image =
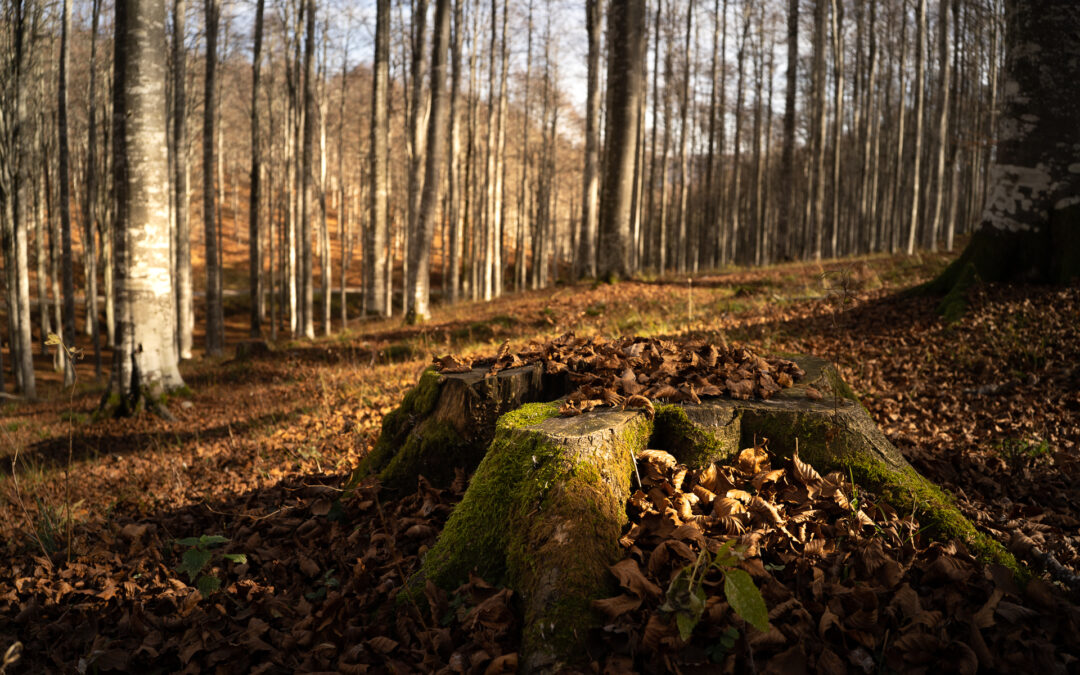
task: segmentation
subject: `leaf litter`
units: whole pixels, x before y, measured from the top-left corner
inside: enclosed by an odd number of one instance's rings
[[[264,358],[185,371],[194,406],[173,407],[177,422],[152,419],[75,422],[97,404],[93,393],[44,401],[30,416],[31,425],[4,422],[3,442],[23,449],[21,507],[9,476],[1,483],[0,530],[9,563],[0,568],[0,642],[7,672],[298,672],[513,672],[520,628],[512,594],[476,579],[451,593],[430,589],[411,603],[400,598],[401,584],[437,535],[463,484],[434,495],[422,482],[416,495],[389,497],[370,484],[340,502],[338,490],[350,468],[371,447],[381,421],[423,367],[426,351],[455,352],[468,365],[507,340],[522,353],[538,335],[613,335],[651,329],[648,311],[666,318],[671,340],[738,341],[831,358],[889,437],[925,476],[951,489],[965,514],[1016,552],[1039,575],[1022,590],[1002,568],[979,566],[958,543],[928,543],[914,518],[899,518],[871,495],[767,455],[769,470],[743,462],[718,472],[714,491],[699,473],[660,465],[644,497],[636,493],[627,509],[653,528],[625,541],[623,565],[635,564],[640,594],[620,586],[613,571],[606,627],[590,638],[596,671],[757,669],[766,672],[866,672],[894,663],[904,672],[971,669],[995,672],[1076,669],[1076,609],[1052,578],[1048,556],[1070,574],[1080,569],[1080,380],[1080,289],[982,286],[968,293],[969,312],[956,324],[946,324],[934,314],[935,299],[889,295],[936,273],[946,256],[825,264],[827,274],[855,274],[854,292],[838,301],[813,264],[748,271],[694,281],[695,307],[708,309],[683,321],[670,309],[686,302],[686,284],[631,282],[524,294],[485,305],[443,309],[443,322],[413,329],[382,321],[342,342],[289,347]],[[674,575],[722,539],[747,543],[741,567],[761,589],[769,611],[769,632],[757,633],[729,609],[715,573],[703,577],[706,603],[686,645],[661,611]],[[221,589],[204,598],[181,570],[183,539],[219,534],[228,539],[203,571],[221,580]],[[44,555],[34,536],[62,531],[64,508],[75,523],[70,561],[61,536]],[[62,500],[70,428],[76,464],[69,505]],[[474,343],[478,321],[491,321],[489,335]],[[614,307],[634,307],[628,320]]]

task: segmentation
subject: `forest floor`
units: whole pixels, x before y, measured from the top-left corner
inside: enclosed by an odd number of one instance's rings
[[[651,595],[632,607],[605,606],[612,622],[589,642],[596,672],[704,672],[718,665],[729,672],[1019,671],[1075,672],[1080,654],[1080,615],[1075,596],[1044,572],[1032,550],[1047,552],[1075,575],[1080,561],[1080,288],[976,286],[961,320],[948,325],[935,312],[937,300],[899,293],[943,270],[950,256],[929,254],[741,270],[700,277],[573,285],[440,309],[424,327],[405,327],[396,319],[351,323],[348,331],[313,341],[280,342],[268,354],[245,358],[198,359],[181,365],[187,387],[167,401],[175,418],[98,419],[94,414],[102,390],[84,361],[72,392],[46,378],[39,403],[5,402],[0,412],[0,534],[7,562],[0,566],[0,652],[21,641],[21,659],[0,672],[513,672],[520,630],[513,593],[476,579],[451,594],[431,589],[425,602],[401,608],[394,595],[436,537],[465,483],[438,491],[421,482],[413,495],[395,495],[370,484],[344,496],[340,486],[374,442],[383,419],[435,354],[491,355],[507,339],[515,349],[571,330],[580,335],[698,336],[773,352],[806,352],[834,361],[886,434],[921,473],[952,491],[962,512],[1029,564],[1035,578],[1022,589],[1002,568],[982,567],[956,542],[933,542],[918,528],[918,514],[903,519],[848,483],[839,502],[861,499],[872,523],[848,523],[852,510],[820,505],[825,550],[770,554],[764,542],[752,570],[770,609],[771,630],[757,633],[713,597],[692,635],[682,640]],[[645,556],[651,588],[665,587],[681,566],[677,543],[663,542]],[[229,315],[230,339],[243,337],[246,311],[238,305]]]

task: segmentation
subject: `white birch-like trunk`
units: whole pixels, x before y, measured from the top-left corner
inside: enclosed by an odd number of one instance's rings
[[[164,0],[118,0],[116,7],[114,119],[114,185],[117,197],[114,234],[117,319],[113,380],[126,400],[145,392],[151,396],[184,385],[177,368],[169,256],[168,170],[166,153],[165,78],[165,15]]]

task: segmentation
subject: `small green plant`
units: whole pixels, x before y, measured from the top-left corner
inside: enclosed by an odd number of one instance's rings
[[[203,571],[216,555],[227,561],[239,564],[247,563],[246,555],[234,553],[220,553],[210,550],[216,547],[229,542],[229,538],[219,535],[204,535],[197,537],[192,537],[176,540],[176,544],[187,547],[182,555],[181,564],[176,567],[177,571],[185,573],[205,598],[220,588],[221,581],[218,577],[211,574],[204,574]]]
[[[326,598],[328,589],[340,586],[340,581],[334,575],[335,569],[331,568],[326,570],[319,581],[319,589],[306,593],[304,597],[310,601],[320,601]]]
[[[705,651],[713,663],[721,663],[734,646],[739,636],[739,630],[732,626],[726,629],[721,635],[717,641],[707,647]]]
[[[678,630],[683,641],[688,641],[694,629],[699,622],[706,606],[706,597],[703,585],[704,578],[710,570],[716,569],[724,576],[724,593],[727,601],[736,614],[762,632],[769,631],[768,613],[764,600],[749,574],[738,567],[743,552],[733,549],[733,540],[724,543],[714,555],[704,548],[694,563],[683,568],[675,577],[667,589],[665,602],[660,606],[662,611],[675,615]]]
[[[1006,463],[1012,471],[1020,470],[1026,465],[1034,464],[1040,459],[1050,454],[1051,450],[1049,443],[1045,439],[1029,438],[1022,439],[1006,439],[996,446],[996,452]]]

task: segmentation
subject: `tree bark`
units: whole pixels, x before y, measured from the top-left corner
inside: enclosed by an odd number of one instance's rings
[[[178,371],[174,337],[174,314],[169,262],[168,170],[166,152],[165,83],[165,15],[164,0],[120,0],[116,3],[114,105],[114,185],[116,197],[115,247],[117,308],[117,338],[112,379],[122,396],[121,411],[133,412],[142,397],[154,402],[162,392],[184,385]]]
[[[925,91],[926,31],[927,33],[926,0],[917,0],[916,24],[917,28],[916,51],[916,78],[913,85],[915,94],[914,123],[913,160],[912,174],[913,181],[907,237],[906,251],[909,256],[914,253],[919,221],[920,190],[922,181],[921,169]]]
[[[224,350],[224,327],[222,299],[219,290],[220,255],[217,232],[218,228],[215,195],[215,113],[217,97],[216,77],[218,24],[220,7],[219,0],[205,0],[206,47],[203,131],[203,208],[207,312],[206,335],[207,356],[220,356]]]
[[[798,210],[794,208],[794,196],[792,188],[795,182],[795,125],[798,59],[799,0],[789,0],[787,19],[787,64],[785,98],[785,108],[783,120],[783,141],[781,161],[781,184],[788,188],[780,197],[776,237],[777,258],[781,261],[790,260],[795,249],[790,239],[800,228],[794,226],[793,219]]]
[[[259,105],[258,94],[260,80],[264,9],[265,0],[257,0],[254,34],[251,105],[251,156],[249,210],[249,280],[250,302],[250,335],[254,338],[261,337],[261,317],[260,307],[263,293],[261,267],[262,257],[259,222],[261,187],[261,159]]]
[[[377,5],[373,75],[370,156],[372,187],[370,194],[370,223],[366,234],[365,271],[369,309],[383,316],[390,314],[386,284],[389,188],[388,181],[388,168],[389,119],[388,112],[390,0],[378,0]]]
[[[991,174],[990,190],[980,225],[961,257],[928,287],[934,291],[962,290],[976,276],[985,281],[1030,281],[1068,283],[1080,276],[1080,169],[1074,148],[1080,147],[1080,126],[1076,122],[1076,112],[1080,107],[1080,89],[1072,85],[1076,63],[1080,62],[1080,42],[1074,38],[1080,28],[1080,5],[1043,0],[1007,0],[1006,58],[1002,86],[1002,106],[998,126],[999,143]]]
[[[441,196],[442,181],[441,173],[445,143],[444,129],[446,124],[445,86],[450,25],[450,0],[437,0],[435,11],[431,66],[431,119],[428,125],[427,164],[417,230],[411,242],[409,271],[410,279],[407,292],[411,292],[412,298],[406,318],[408,323],[418,323],[430,320],[430,257],[436,212]]]
[[[72,245],[71,234],[70,190],[71,180],[68,123],[68,84],[69,50],[71,15],[70,0],[64,0],[61,36],[58,88],[57,121],[59,141],[59,207],[61,230],[62,269],[63,289],[63,309],[64,319],[62,336],[69,348],[75,347],[76,341]],[[64,386],[71,386],[74,381],[74,363],[69,359],[64,359]]]
[[[303,62],[304,78],[304,119],[302,135],[302,197],[301,218],[299,231],[301,263],[301,289],[299,295],[302,336],[314,339],[314,290],[312,236],[312,229],[316,214],[314,162],[314,138],[316,119],[316,95],[315,55],[315,19],[316,5],[315,0],[306,0],[305,18],[306,34]]]
[[[632,270],[630,262],[631,243],[630,220],[634,162],[636,152],[639,97],[644,93],[641,66],[645,29],[645,0],[612,0],[608,13],[609,57],[607,92],[606,155],[597,252],[598,276],[608,280],[628,277]]]
[[[583,182],[582,239],[580,249],[583,260],[583,272],[590,277],[595,277],[597,272],[595,246],[599,212],[599,159],[600,146],[599,129],[601,96],[600,87],[600,55],[602,36],[603,0],[586,0],[585,6],[588,41],[585,155]]]

